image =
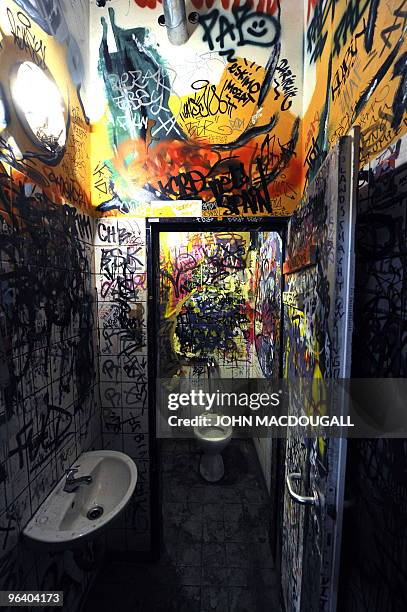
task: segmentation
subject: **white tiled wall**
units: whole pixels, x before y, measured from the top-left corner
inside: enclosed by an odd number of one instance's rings
[[[145,219],[127,218],[104,218],[96,220],[95,247],[96,284],[98,297],[98,315],[100,398],[101,403],[103,447],[107,449],[123,451],[135,460],[138,471],[138,479],[136,491],[125,513],[109,532],[107,542],[110,550],[129,551],[147,550],[150,546],[149,459],[147,369],[147,308]]]

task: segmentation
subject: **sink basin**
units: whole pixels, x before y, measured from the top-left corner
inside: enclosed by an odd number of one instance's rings
[[[79,486],[73,493],[64,492],[65,475],[57,484],[29,522],[23,531],[25,537],[38,543],[61,545],[73,544],[92,538],[122,512],[129,501],[137,483],[137,468],[133,460],[122,452],[100,450],[88,452],[81,455],[71,468],[78,468],[75,478],[88,475],[92,476],[92,483]]]

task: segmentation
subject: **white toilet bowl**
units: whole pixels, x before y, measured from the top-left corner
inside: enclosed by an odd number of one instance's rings
[[[232,437],[233,429],[231,426],[226,426],[218,425],[217,421],[220,415],[208,412],[203,415],[207,424],[193,428],[194,434],[202,451],[200,462],[200,473],[203,478],[209,482],[217,482],[224,476],[224,464],[221,452],[227,445]]]

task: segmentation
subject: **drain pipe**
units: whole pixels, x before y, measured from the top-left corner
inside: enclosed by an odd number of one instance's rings
[[[188,39],[187,22],[186,13],[185,0],[163,0],[163,4],[165,23],[169,40],[173,45],[183,45]]]

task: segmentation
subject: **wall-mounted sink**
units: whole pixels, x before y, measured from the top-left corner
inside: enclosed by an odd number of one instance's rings
[[[91,476],[92,480],[90,484],[83,484],[79,486],[73,492],[66,492],[66,476],[54,488],[27,525],[23,532],[26,538],[35,542],[50,545],[69,545],[92,538],[122,512],[129,501],[137,483],[137,468],[133,460],[122,452],[100,450],[88,452],[81,455],[71,468],[77,469],[75,478]]]

